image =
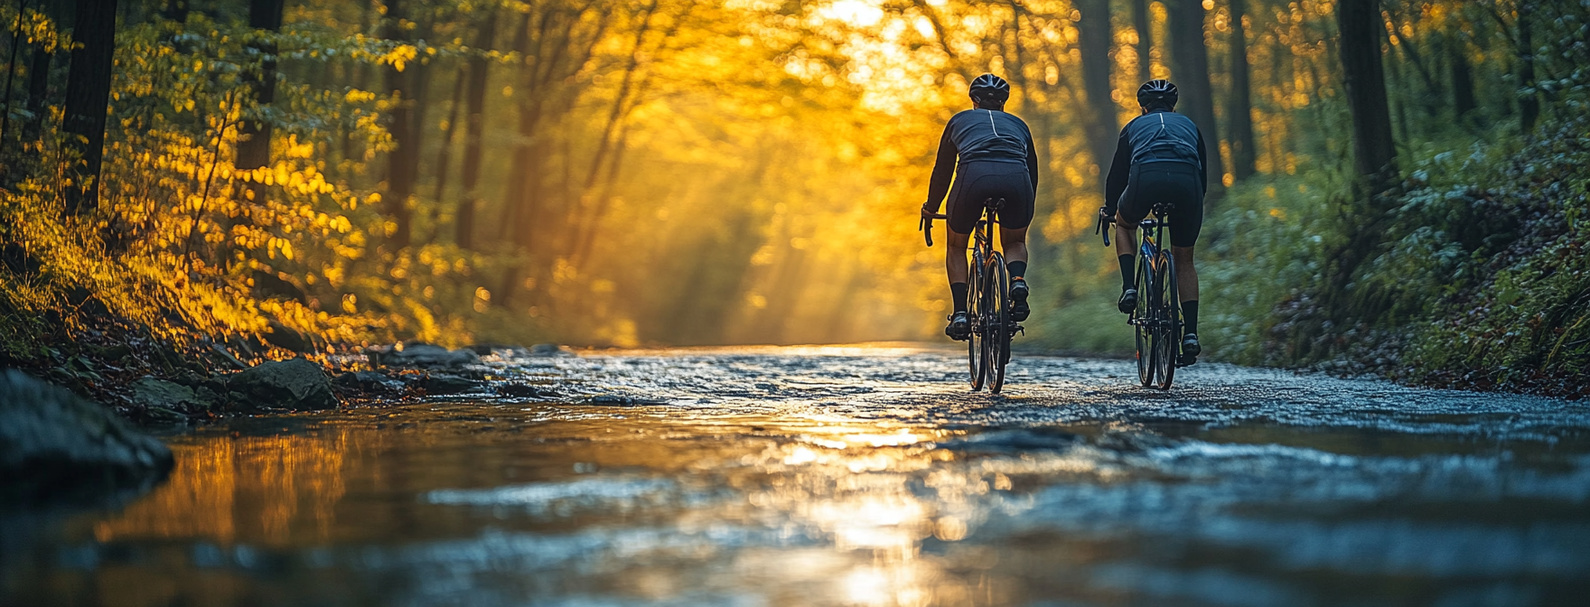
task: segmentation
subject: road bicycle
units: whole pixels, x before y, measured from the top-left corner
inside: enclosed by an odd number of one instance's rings
[[[1152,217],[1139,221],[1142,235],[1135,272],[1135,284],[1138,292],[1137,307],[1128,317],[1128,324],[1134,327],[1138,375],[1142,386],[1167,390],[1171,387],[1176,369],[1183,365],[1180,336],[1183,325],[1177,287],[1175,263],[1168,250],[1161,246],[1163,229],[1168,225],[1166,219],[1172,208],[1168,203],[1156,203],[1152,208]],[[1105,216],[1101,211],[1096,233],[1102,232],[1105,245],[1110,246],[1110,231],[1104,224],[1114,224],[1114,218]]]
[[[1007,201],[1003,198],[995,199],[984,200],[984,213],[973,228],[967,302],[967,316],[972,329],[968,340],[968,359],[972,391],[979,391],[987,384],[991,393],[999,393],[1003,387],[1006,367],[1011,357],[1011,338],[1018,333],[1024,333],[1024,328],[1011,318],[1010,279],[1003,254],[994,248],[992,231],[999,211]],[[930,219],[948,219],[947,215],[935,214],[930,218],[924,217],[920,225],[929,248],[933,245]]]

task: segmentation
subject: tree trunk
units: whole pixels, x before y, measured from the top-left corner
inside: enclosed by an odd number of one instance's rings
[[[1376,0],[1343,0],[1338,2],[1337,18],[1340,35],[1340,55],[1352,124],[1356,171],[1368,184],[1373,194],[1381,192],[1392,186],[1395,175],[1395,150],[1381,57],[1381,19]]]
[[[395,146],[388,156],[387,194],[384,200],[384,210],[396,226],[387,240],[394,250],[402,250],[411,244],[411,218],[409,202],[414,190],[415,176],[411,167],[418,165],[411,158],[416,156],[414,129],[412,123],[413,101],[410,97],[410,75],[393,64],[385,68],[385,84],[395,103],[390,115],[389,130]],[[403,24],[406,19],[404,0],[386,0],[386,11],[383,17],[383,38],[400,43],[408,42],[407,30]]]
[[[476,54],[468,60],[468,82],[466,87],[467,121],[461,180],[464,192],[455,220],[455,239],[459,246],[465,249],[474,249],[474,227],[479,198],[479,185],[486,90],[490,63],[483,54]],[[487,12],[479,27],[476,47],[481,51],[492,48],[495,38],[497,11]]]
[[[1079,28],[1084,90],[1090,112],[1085,129],[1094,162],[1102,172],[1109,170],[1108,164],[1113,155],[1119,127],[1116,106],[1112,96],[1110,51],[1113,40],[1108,0],[1078,0],[1076,5],[1081,14]]]
[[[1232,79],[1228,117],[1230,124],[1230,141],[1234,179],[1239,182],[1252,176],[1256,171],[1256,150],[1252,119],[1250,80],[1250,68],[1247,55],[1246,32],[1244,21],[1246,0],[1230,0],[1231,27],[1230,50],[1230,66]]]
[[[1224,168],[1219,146],[1219,131],[1216,124],[1212,86],[1210,79],[1208,53],[1204,33],[1205,12],[1200,0],[1167,0],[1172,66],[1172,76],[1180,92],[1178,111],[1192,119],[1204,136],[1207,148],[1207,175],[1211,198],[1215,198],[1223,189]]]
[[[98,206],[99,175],[102,162],[115,43],[117,0],[76,0],[76,12],[72,37],[80,46],[71,52],[64,112],[65,147],[77,153],[80,161],[67,171],[72,181],[64,190],[66,211],[70,216]]]
[[[45,110],[48,93],[49,76],[54,56],[42,43],[34,47],[28,71],[29,78],[28,87],[28,99],[26,107],[31,116],[23,128],[22,141],[27,142],[36,141],[40,135],[45,118]]]
[[[248,42],[248,47],[262,56],[257,69],[250,69],[243,75],[243,81],[254,97],[254,105],[261,109],[268,108],[274,101],[276,74],[276,44],[261,37],[266,32],[273,34],[281,30],[285,0],[250,0],[249,25],[256,30],[253,34],[255,38]],[[250,170],[270,166],[270,147],[272,135],[272,125],[267,121],[257,119],[242,121],[239,132],[242,140],[238,145],[235,165],[238,170]],[[249,189],[256,203],[261,202],[264,191],[263,184],[251,181]]]
[[[1461,119],[1477,108],[1473,70],[1459,33],[1449,32],[1447,45],[1452,91],[1452,98],[1455,116]]]
[[[1518,8],[1517,25],[1518,51],[1519,55],[1517,64],[1519,89],[1520,125],[1525,136],[1532,133],[1538,120],[1540,109],[1538,94],[1536,90],[1534,55],[1535,51],[1532,39],[1532,27],[1529,16],[1535,7],[1533,2],[1520,2]]]
[[[453,77],[453,97],[448,97],[447,108],[447,119],[442,126],[442,141],[436,150],[436,194],[431,194],[431,199],[439,203],[447,197],[447,184],[448,168],[453,166],[453,136],[458,130],[458,107],[464,103],[464,83],[469,77],[468,73],[461,72]],[[436,218],[441,206],[437,205],[437,210],[432,212],[432,218]]]
[[[1151,55],[1153,34],[1148,0],[1131,0],[1133,24],[1138,36],[1137,48],[1138,58],[1138,82],[1146,82],[1152,79],[1152,60]]]

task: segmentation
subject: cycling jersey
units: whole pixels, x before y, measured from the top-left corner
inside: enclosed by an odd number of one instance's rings
[[[1164,162],[1182,163],[1197,166],[1199,196],[1207,193],[1206,151],[1203,137],[1194,123],[1185,116],[1165,109],[1156,109],[1132,120],[1121,131],[1116,152],[1106,180],[1105,205],[1108,211],[1113,211],[1128,186],[1132,168],[1140,165]]]
[[[1020,118],[1000,110],[972,109],[959,112],[948,122],[942,136],[929,186],[928,202],[936,211],[949,189],[958,162],[993,162],[1025,165],[1031,192],[1035,195],[1038,182],[1038,159],[1029,128]]]

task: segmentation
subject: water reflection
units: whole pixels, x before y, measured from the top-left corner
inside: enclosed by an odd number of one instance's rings
[[[225,546],[241,541],[271,546],[282,546],[329,540],[336,521],[335,507],[346,492],[344,464],[349,446],[348,431],[342,430],[315,437],[283,436],[225,438],[173,445],[178,464],[168,484],[147,498],[128,507],[119,517],[93,524],[94,539],[110,543],[122,538],[203,538]]]

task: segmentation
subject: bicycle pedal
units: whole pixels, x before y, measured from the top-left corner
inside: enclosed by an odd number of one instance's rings
[[[1191,366],[1197,363],[1197,356],[1179,356],[1177,362],[1177,367],[1180,368]]]

